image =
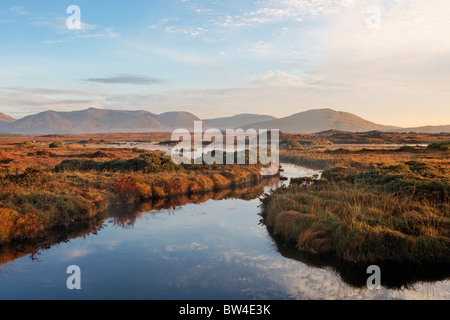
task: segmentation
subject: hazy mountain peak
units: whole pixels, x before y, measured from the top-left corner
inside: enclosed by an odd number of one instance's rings
[[[253,114],[247,113],[238,114],[233,116],[228,117],[224,117],[204,120],[206,124],[207,124],[211,127],[218,129],[231,129],[240,128],[248,125],[252,123],[271,120],[276,119],[275,117],[267,115]]]
[[[3,113],[0,113],[0,121],[11,122],[13,122],[17,120]]]
[[[355,132],[377,130],[383,130],[387,127],[363,119],[353,114],[346,112],[338,111],[328,108],[323,109],[314,109],[301,112],[287,117],[251,124],[246,127],[248,128],[263,129],[278,129],[285,132],[294,133],[311,133],[329,130],[338,130]]]

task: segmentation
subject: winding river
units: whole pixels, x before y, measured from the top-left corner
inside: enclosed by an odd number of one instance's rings
[[[0,250],[0,299],[195,299],[219,300],[260,299],[450,299],[450,283],[447,271],[440,272],[412,271],[407,268],[390,276],[390,280],[382,281],[383,287],[378,290],[371,290],[364,286],[367,266],[349,266],[332,260],[302,255],[294,248],[273,237],[261,222],[259,197],[264,193],[289,181],[272,180],[257,186],[189,197],[145,203],[136,208],[112,208],[106,215],[90,225],[65,233],[57,234],[45,243],[8,248]],[[68,276],[66,270],[69,265],[78,265],[81,271],[81,290],[68,290],[66,284]],[[312,176],[316,171],[283,163],[285,177]]]

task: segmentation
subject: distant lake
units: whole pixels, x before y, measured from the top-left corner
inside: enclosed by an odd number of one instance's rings
[[[111,143],[101,144],[92,144],[87,146],[89,146],[115,148],[132,148],[136,147],[140,149],[144,149],[154,151],[163,151],[167,154],[169,154],[172,147],[172,146],[165,144],[160,144],[157,142],[109,142]]]
[[[157,151],[163,151],[166,155],[170,156],[173,151],[181,151],[177,149],[176,150],[177,144],[169,144],[154,142],[112,142],[105,144],[92,144],[87,146],[101,147],[110,148],[137,148],[146,150]],[[235,145],[225,149],[228,151],[234,152],[235,151],[245,150],[246,146],[236,147]],[[206,144],[202,146],[203,150],[204,155],[205,154],[214,150],[214,148],[209,147],[209,143],[204,143]],[[196,150],[191,150],[192,152]]]
[[[176,145],[164,144],[160,144],[156,142],[112,142],[105,144],[96,144],[90,145],[97,147],[130,148],[136,147],[141,149],[145,149],[155,151],[162,151],[166,153],[166,155],[170,155],[172,150]],[[336,148],[374,148],[398,148],[403,146],[416,147],[427,147],[427,144],[335,144],[331,145],[316,145],[306,146],[309,148],[319,147]]]
[[[19,246],[3,249],[0,253],[0,299],[224,299],[450,299],[450,281],[434,273],[418,277],[408,274],[408,269],[398,281],[408,283],[408,287],[402,290],[385,288],[374,292],[361,285],[367,277],[365,267],[354,267],[301,254],[292,246],[272,237],[265,226],[261,224],[259,196],[288,182],[275,179],[256,186],[201,195],[148,202],[136,207],[113,207],[97,225],[81,228],[70,235],[55,235],[54,243],[46,243],[39,246]],[[69,291],[66,286],[67,277],[66,270],[69,265],[78,265],[81,269],[81,291]],[[311,176],[321,172],[283,163],[283,175],[287,177]]]
[[[332,148],[338,147],[336,148],[351,147],[376,148],[398,148],[403,146],[414,147],[426,147],[429,145],[427,144],[400,144],[402,143],[396,144],[391,143],[389,144],[338,144],[328,145],[328,147],[334,147]]]

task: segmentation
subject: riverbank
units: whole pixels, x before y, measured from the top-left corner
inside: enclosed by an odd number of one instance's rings
[[[40,251],[51,247],[74,239],[87,237],[98,234],[106,223],[110,222],[115,226],[122,228],[128,228],[133,226],[145,213],[158,211],[171,210],[185,206],[189,204],[194,204],[198,205],[207,202],[211,200],[216,201],[220,200],[233,199],[251,200],[256,199],[264,193],[265,186],[278,183],[278,178],[274,177],[273,179],[265,180],[258,184],[251,183],[248,185],[206,192],[191,194],[184,194],[179,196],[145,200],[135,203],[119,203],[109,206],[107,210],[97,213],[93,218],[73,224],[69,227],[54,228],[47,234],[45,238],[9,243],[0,246],[0,266],[8,263],[23,256],[31,255],[32,260],[37,256]]]
[[[90,148],[75,144],[68,145],[54,141],[49,144],[26,141],[2,148],[3,170],[0,175],[0,244],[15,242],[45,239],[54,229],[69,228],[78,223],[90,220],[116,203],[137,203],[151,199],[160,199],[237,187],[241,185],[259,183],[263,178],[260,174],[261,167],[257,165],[242,166],[238,165],[217,166],[201,165],[174,165],[170,158],[159,153],[136,149],[126,149]]]
[[[347,150],[334,150],[284,151],[281,159],[299,164],[314,164],[325,163],[329,166],[323,173],[321,180],[312,183],[311,179],[297,179],[287,188],[282,188],[274,191],[263,199],[263,212],[264,222],[273,234],[295,244],[300,251],[323,255],[333,255],[348,262],[363,263],[384,261],[421,263],[428,262],[439,262],[450,263],[450,206],[449,155],[448,151],[424,148],[385,150],[381,149],[369,151],[365,149],[352,148]]]

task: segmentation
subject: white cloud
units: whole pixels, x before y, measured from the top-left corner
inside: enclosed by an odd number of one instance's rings
[[[250,77],[250,84],[258,86],[305,86],[305,81],[299,77],[285,72],[279,71],[270,71],[264,74]]]
[[[197,242],[193,242],[189,244],[175,245],[169,245],[166,247],[166,251],[168,252],[187,251],[200,251],[208,249],[208,246],[204,244]]]
[[[63,90],[43,88],[14,87],[12,88],[0,88],[0,105],[3,112],[16,118],[20,118],[28,115],[33,114],[51,109],[61,111],[69,111],[85,109],[90,107],[101,106],[103,102],[97,97],[108,92],[103,92],[96,88],[96,91],[70,90]]]
[[[107,39],[111,39],[119,37],[121,35],[117,32],[115,32],[113,28],[102,28],[102,29],[95,32],[83,32],[77,33],[73,36],[78,39],[100,39],[98,38]],[[82,31],[86,31],[83,28]]]
[[[256,254],[252,252],[234,251],[220,253],[215,259],[233,268],[248,269],[257,275],[258,281],[256,285],[251,283],[253,277],[239,279],[248,282],[252,289],[253,294],[258,294],[258,286],[264,281],[266,281],[265,287],[270,286],[276,288],[281,287],[286,292],[288,296],[294,299],[322,299],[329,300],[338,298],[343,300],[347,299],[352,300],[368,300],[405,299],[403,300],[426,299],[448,299],[449,294],[447,289],[450,284],[447,282],[435,284],[431,283],[422,283],[414,285],[414,290],[387,290],[383,288],[379,290],[369,290],[362,288],[356,288],[345,284],[336,272],[327,268],[309,267],[305,264],[295,260],[279,257],[278,259],[266,254]]]
[[[196,27],[182,27],[172,26],[168,26],[164,28],[164,31],[170,33],[177,33],[194,36],[199,36],[204,34],[208,32],[208,30],[204,28]]]
[[[168,47],[164,47],[152,45],[140,44],[133,44],[134,47],[139,50],[147,53],[151,55],[157,55],[165,58],[171,60],[188,64],[198,66],[215,69],[218,68],[223,68],[223,66],[215,59],[210,56],[202,54],[194,53],[189,52],[189,49],[182,51],[173,49]]]
[[[255,10],[246,12],[239,15],[227,15],[218,17],[215,23],[219,26],[236,28],[291,19],[295,21],[302,21],[304,17],[311,15],[323,15],[336,14],[341,13],[343,9],[354,6],[356,4],[361,4],[361,1],[353,0],[267,0],[257,2],[258,6]]]
[[[19,6],[16,6],[9,8],[8,12],[18,15],[25,15],[29,13],[24,9],[26,8]]]
[[[271,49],[272,49],[273,45],[264,41],[261,40],[251,45],[250,51],[255,53],[262,54],[266,52]]]
[[[94,251],[90,249],[81,247],[79,248],[72,248],[65,251],[63,255],[63,259],[68,261],[82,258],[90,254],[94,253]]]
[[[66,25],[66,21],[67,17],[63,16],[51,17],[53,18],[45,17],[37,17],[31,19],[31,25],[38,27],[51,27],[56,33],[55,38],[42,40],[41,43],[46,44],[52,44],[70,42],[80,39],[111,39],[119,37],[121,35],[113,29],[115,28],[104,27],[84,22],[81,22],[81,29],[77,30],[69,30]]]
[[[20,72],[12,70],[4,69],[0,69],[0,77],[14,77],[23,76],[24,74]]]

